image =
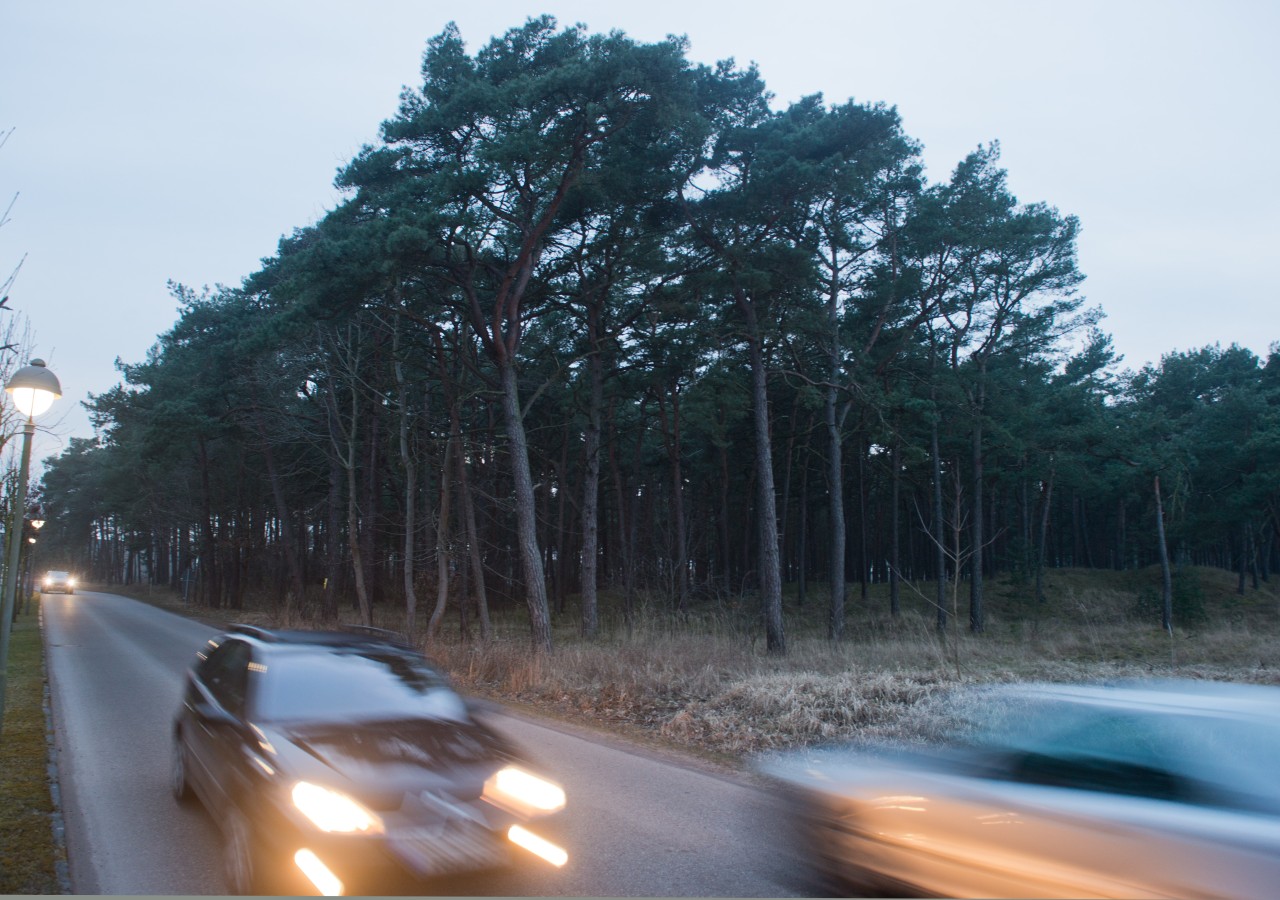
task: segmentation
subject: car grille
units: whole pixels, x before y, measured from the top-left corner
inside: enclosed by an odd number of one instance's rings
[[[465,820],[450,820],[435,828],[414,830],[395,835],[390,842],[391,849],[406,865],[421,875],[437,875],[491,868],[502,864],[506,859],[505,847],[491,831],[474,822]]]

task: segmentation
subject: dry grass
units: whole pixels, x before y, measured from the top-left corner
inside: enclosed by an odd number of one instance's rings
[[[602,598],[605,628],[590,643],[579,636],[574,605],[555,621],[554,650],[549,656],[530,653],[527,626],[518,610],[496,619],[496,637],[486,644],[462,640],[453,621],[427,650],[464,690],[731,760],[759,751],[834,740],[930,741],[948,718],[948,695],[959,686],[1022,680],[1081,681],[1128,677],[1169,676],[1280,683],[1280,585],[1272,582],[1238,596],[1231,573],[1205,569],[1180,572],[1178,620],[1188,622],[1170,635],[1159,628],[1158,573],[1063,570],[1049,573],[1046,604],[1030,603],[1031,586],[1006,579],[989,583],[986,632],[976,636],[967,631],[967,599],[959,597],[949,630],[939,635],[927,600],[934,593],[927,583],[903,590],[901,615],[889,617],[886,589],[874,585],[866,601],[850,599],[846,639],[836,645],[826,639],[820,586],[812,587],[803,607],[791,596],[787,602],[788,653],[769,655],[749,602],[707,604],[681,620],[664,613],[656,600],[629,630],[613,619],[617,598]],[[179,605],[176,610],[213,619],[272,622],[266,613],[197,610]],[[394,610],[381,608],[374,624],[400,631],[403,624]]]
[[[967,603],[957,604],[963,619],[939,636],[932,612],[920,597],[932,595],[928,584],[904,595],[901,616],[890,619],[883,589],[873,589],[866,603],[851,602],[847,639],[836,645],[825,639],[819,603],[811,599],[803,610],[788,606],[788,654],[777,658],[764,652],[759,636],[731,616],[705,616],[694,634],[669,618],[626,633],[616,627],[594,643],[577,638],[571,617],[560,624],[553,653],[545,659],[529,655],[524,634],[512,631],[483,648],[448,634],[429,650],[466,690],[553,710],[581,720],[626,725],[688,748],[737,759],[758,751],[835,740],[928,741],[948,720],[948,696],[955,688],[984,683],[1031,680],[1076,681],[1163,676],[1280,683],[1280,592],[1268,584],[1239,598],[1231,574],[1201,569],[1182,575],[1203,614],[1194,627],[1176,628],[1172,637],[1147,617],[1158,577],[1155,573],[1063,571],[1050,575],[1048,601],[1039,610],[1026,603],[1027,588],[1005,580],[993,583],[989,594],[986,632],[976,636],[967,632]]]

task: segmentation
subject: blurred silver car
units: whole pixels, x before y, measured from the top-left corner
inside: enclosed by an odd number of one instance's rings
[[[761,761],[758,768],[778,785],[795,839],[796,864],[821,888],[886,896],[935,895],[958,897],[1265,897],[1280,888],[1280,688],[1206,682],[1169,681],[1108,686],[1020,685],[981,690],[956,698],[958,723],[951,741],[936,750],[870,750],[844,746],[792,752]]]

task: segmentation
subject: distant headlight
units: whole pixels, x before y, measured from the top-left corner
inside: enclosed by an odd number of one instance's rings
[[[565,793],[559,786],[514,766],[508,766],[497,772],[486,781],[483,791],[483,798],[496,806],[524,815],[538,815],[552,813],[564,808],[566,801]]]
[[[68,587],[74,587],[76,584],[76,579],[72,578],[68,578],[67,583]]]
[[[292,799],[295,806],[323,832],[354,833],[380,833],[383,829],[381,819],[351,798],[339,792],[306,782],[297,782],[292,791]]]

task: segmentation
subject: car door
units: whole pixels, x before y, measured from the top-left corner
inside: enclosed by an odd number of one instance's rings
[[[1161,717],[1131,714],[1090,713],[1077,728],[1048,733],[1019,750],[1010,749],[980,771],[925,772],[913,783],[912,797],[889,797],[874,809],[876,867],[944,896],[1175,897],[1254,896],[1280,878],[1276,849],[1280,828],[1275,818],[1206,803],[1200,786],[1171,764],[1169,751],[1176,737]]]
[[[236,770],[243,757],[242,747],[246,739],[247,726],[245,720],[250,666],[252,655],[250,646],[244,641],[228,638],[197,667],[190,684],[186,703],[189,714],[187,736],[193,781],[206,804],[213,812],[223,809],[228,801],[231,788],[239,782],[241,776]]]

